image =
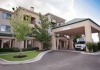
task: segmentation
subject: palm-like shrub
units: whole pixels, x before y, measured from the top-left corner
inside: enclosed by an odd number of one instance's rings
[[[90,52],[97,52],[98,50],[98,45],[99,43],[87,42],[86,44],[87,48],[89,51]]]
[[[97,43],[92,43],[92,46],[93,52],[97,52],[98,51],[98,47]]]
[[[87,48],[89,51],[90,52],[92,52],[92,43],[91,42],[87,42],[86,44]]]
[[[100,52],[100,42],[97,43],[98,49]]]

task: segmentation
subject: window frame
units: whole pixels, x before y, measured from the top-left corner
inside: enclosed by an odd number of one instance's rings
[[[9,16],[11,17],[11,14],[7,12],[2,12],[2,17],[3,19],[8,19]],[[4,15],[4,14],[6,14]],[[5,16],[6,15],[6,16]]]
[[[7,25],[2,25],[4,24],[0,25],[0,31],[3,32],[11,32],[11,26]],[[2,30],[2,26],[5,26],[4,31]],[[10,28],[7,28],[8,27]],[[8,31],[8,29],[9,29],[9,30]]]

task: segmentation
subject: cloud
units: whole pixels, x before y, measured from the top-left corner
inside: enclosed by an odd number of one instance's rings
[[[75,17],[75,11],[74,13],[75,9],[74,11],[73,8],[74,0],[33,0],[35,1],[31,0],[1,0],[0,3],[0,7],[7,9],[12,10],[12,7],[21,6],[29,9],[31,6],[35,7],[35,11],[38,12],[40,12],[44,14],[48,12],[50,12],[54,14],[63,18],[67,19],[67,20],[73,17],[74,15]]]

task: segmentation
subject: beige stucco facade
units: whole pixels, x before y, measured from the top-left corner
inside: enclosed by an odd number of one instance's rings
[[[1,31],[0,29],[0,33],[3,34],[4,34],[4,36],[3,35],[1,36],[0,34],[0,47],[3,48],[7,47],[12,48],[10,47],[20,48],[21,45],[21,48],[28,48],[28,45],[31,45],[33,47],[39,47],[39,49],[41,49],[41,45],[40,42],[36,41],[35,38],[31,37],[28,37],[27,40],[23,41],[20,43],[19,44],[19,40],[18,42],[15,37],[12,37],[12,34],[14,34],[12,29],[11,27],[10,32]],[[18,9],[18,15],[24,15],[22,16],[27,15],[28,15],[32,17],[34,19],[34,23],[33,21],[30,23],[28,24],[32,27],[34,27],[36,24],[36,26],[40,26],[39,22],[38,24],[39,20],[39,14],[33,11],[31,11],[22,7],[20,7],[14,12],[13,12],[3,9],[0,8],[0,28],[1,30],[1,25],[11,26],[10,21],[9,23],[9,19],[5,19],[1,16],[3,16],[3,13],[8,13],[12,15],[13,18],[13,14],[16,12],[17,12]],[[6,35],[7,33],[7,36],[5,36]]]
[[[52,36],[52,41],[51,39],[52,45],[51,49],[53,50],[64,49],[74,49],[73,44],[74,44],[73,40],[73,36],[78,35],[85,35],[85,38],[86,42],[93,42],[92,35],[92,33],[98,33],[99,41],[100,39],[100,29],[99,25],[98,25],[90,19],[87,19],[83,21],[79,22],[75,22],[71,24],[67,24],[63,25],[65,23],[65,19],[63,19],[59,17],[49,13],[49,14],[44,15],[49,19],[49,20],[52,24],[53,22],[54,27],[51,31],[50,29],[50,32]],[[22,48],[26,48],[31,45],[33,47],[39,47],[39,49],[43,49],[41,47],[41,43],[36,40],[36,39],[32,37],[28,37],[27,40],[23,41],[20,45],[19,42],[14,38],[16,37],[8,36],[0,36],[0,45],[1,45],[0,47],[3,48],[4,48],[4,43],[8,43],[6,44],[10,47],[8,48],[14,47],[19,48],[19,44]],[[27,15],[31,16],[32,20],[33,19],[29,25],[33,27],[38,26],[40,26],[39,21],[40,21],[39,18],[39,14],[33,11],[35,10],[30,11],[32,10],[30,10],[22,7],[20,7],[14,12],[20,11],[18,12],[19,14],[17,15]],[[9,20],[7,19],[2,19],[2,12],[8,12],[12,14],[12,15],[15,13],[5,10],[0,10],[0,27],[2,24],[5,25],[11,26]],[[12,28],[10,32],[2,32],[0,29],[0,33],[13,34]],[[58,34],[63,35],[61,36],[57,36],[59,37],[55,36]],[[69,38],[65,37],[68,36],[69,36]],[[63,36],[64,34],[65,36]]]

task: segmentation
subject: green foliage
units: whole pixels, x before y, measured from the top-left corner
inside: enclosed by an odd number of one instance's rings
[[[50,40],[51,39],[51,35],[48,33],[49,32],[44,29],[40,28],[37,28],[33,30],[33,35],[36,39],[37,40],[43,43],[44,43]]]
[[[10,20],[11,25],[14,33],[17,40],[20,41],[26,40],[26,39],[28,35],[31,31],[31,27],[29,25],[31,19],[29,18],[31,17],[24,16],[28,19],[27,20],[23,20],[23,16],[21,14],[20,16],[14,15],[14,17],[11,17]]]
[[[90,52],[97,52],[98,50],[98,43],[94,43],[88,42],[86,44],[89,51]]]
[[[51,46],[51,43],[50,42],[47,42],[43,43],[43,49],[45,50],[49,50]]]
[[[21,50],[26,51],[30,51],[35,50],[39,50],[39,48],[37,47],[32,47],[30,48],[24,48]]]
[[[72,38],[75,40],[72,40],[76,43],[78,38],[82,38],[81,37],[80,35],[76,35]]]
[[[27,57],[21,58],[14,58],[14,56],[18,56],[20,56],[20,55],[17,54],[19,53],[8,54],[2,55],[0,55],[0,58],[10,61],[20,61],[32,59],[36,57],[41,51],[26,51],[28,52],[23,52],[23,55],[22,54],[21,57],[22,56],[25,55],[23,56],[28,56]]]
[[[100,42],[97,43],[98,49],[100,52]]]
[[[97,52],[98,51],[98,47],[97,43],[94,43],[92,44],[93,52]]]
[[[39,13],[39,18],[40,20],[39,24],[41,24],[42,29],[48,29],[49,25],[51,24],[45,16],[41,15],[41,13]]]
[[[19,49],[17,48],[0,48],[0,52],[19,52]]]
[[[19,48],[13,48],[15,47],[11,48],[0,48],[0,52],[19,52],[20,50]],[[23,48],[22,50],[25,51],[30,51],[35,50],[39,50],[39,48],[37,47],[32,47],[30,48]]]
[[[48,18],[46,18],[42,15],[40,13],[39,18],[40,16],[40,22],[39,22],[41,26],[42,27],[36,27],[34,28],[32,34],[33,32],[33,37],[42,44],[42,47],[44,47],[44,44],[51,40],[51,36],[48,32],[48,30],[50,23],[47,19]],[[47,45],[47,47],[48,47],[48,46]]]
[[[29,16],[21,15],[21,13],[18,9],[17,12],[14,13],[12,17],[9,18],[12,28],[12,29],[17,40],[18,41],[19,41],[21,45],[21,40],[22,41],[26,40],[28,36],[31,32],[31,26],[30,28],[29,24],[31,20],[31,17]],[[22,53],[22,48],[20,44],[19,49],[20,47],[20,56]],[[25,20],[24,18],[25,16]]]

